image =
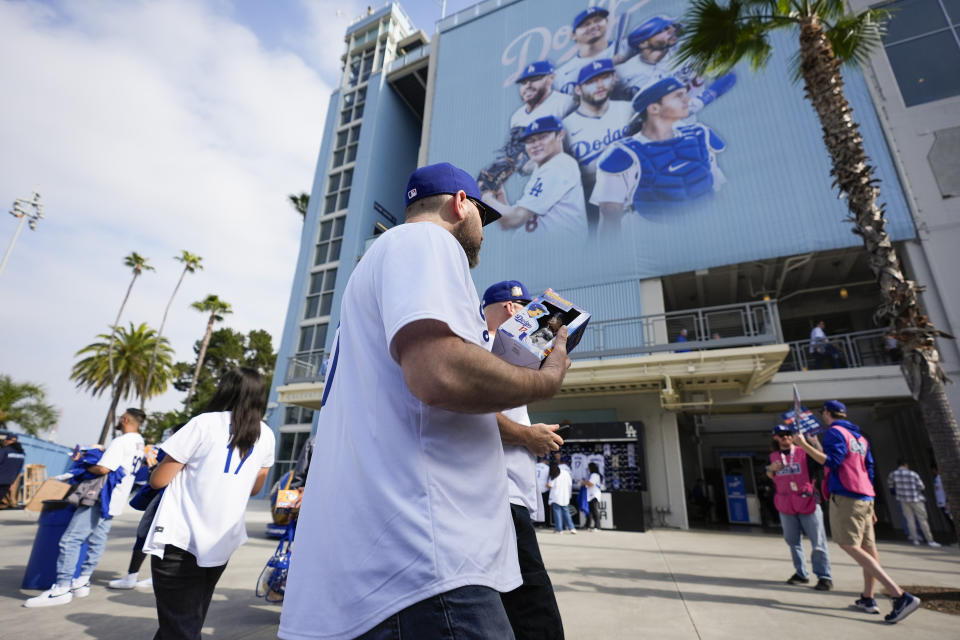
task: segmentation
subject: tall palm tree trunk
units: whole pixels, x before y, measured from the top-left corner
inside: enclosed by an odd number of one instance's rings
[[[185,267],[166,306],[158,332],[157,337],[157,341],[152,354],[145,386],[145,389],[150,389],[158,352],[163,334],[164,329],[172,303],[189,269]],[[140,408],[142,412],[145,409],[146,393],[141,398]]]
[[[917,285],[904,277],[898,256],[886,231],[883,206],[877,203],[879,192],[850,106],[844,94],[840,65],[817,17],[804,17],[800,22],[801,75],[804,81],[806,95],[815,108],[823,130],[823,138],[832,160],[832,172],[836,185],[847,199],[856,234],[860,236],[869,255],[869,265],[878,281],[883,302],[873,316],[877,324],[889,326],[901,344],[903,355],[901,367],[910,390],[919,405],[934,452],[952,514],[960,512],[960,431],[945,391],[946,373],[942,370],[935,337],[942,335],[920,311]],[[954,523],[960,527],[960,517]]]
[[[115,419],[115,409],[119,399],[117,392],[116,375],[114,364],[114,348],[116,333],[123,311],[131,293],[134,284],[139,274],[135,271],[132,279],[128,287],[114,323],[112,327],[108,351],[108,361],[111,380],[114,380],[111,391],[112,397],[110,410],[109,410],[101,433],[100,444],[104,443],[107,434]]]
[[[185,411],[189,411],[189,406],[198,382],[199,375],[208,345],[211,338],[213,327],[217,316],[216,312],[212,312],[210,316],[204,337],[198,354],[198,358],[194,373],[185,403]]]

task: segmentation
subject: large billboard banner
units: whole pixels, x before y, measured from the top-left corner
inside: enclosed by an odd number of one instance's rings
[[[722,76],[699,76],[677,60],[678,22],[688,5],[683,0],[608,0],[589,5],[582,0],[520,0],[440,32],[427,161],[450,161],[478,176],[485,199],[505,213],[502,220],[486,229],[482,262],[475,275],[479,287],[500,278],[524,278],[531,288],[580,286],[627,279],[645,278],[733,263],[857,245],[845,207],[831,187],[830,164],[813,110],[792,78],[789,58],[796,50],[796,36],[786,33],[775,36],[773,57],[766,70],[755,74],[746,65]],[[863,77],[855,70],[845,70],[846,89],[881,184],[891,234],[895,241],[914,237],[915,231]]]

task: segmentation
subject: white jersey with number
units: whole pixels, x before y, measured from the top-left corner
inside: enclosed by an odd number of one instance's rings
[[[195,556],[199,567],[214,567],[226,564],[233,552],[247,540],[244,516],[252,488],[261,469],[272,466],[274,460],[275,438],[271,429],[261,421],[259,438],[245,457],[229,445],[230,435],[230,412],[210,412],[196,416],[160,446],[167,456],[185,465],[165,489],[143,548],[144,553],[163,557],[165,545],[170,544],[187,551]]]
[[[627,127],[634,113],[631,102],[625,101],[609,101],[605,113],[600,116],[585,115],[578,110],[567,116],[563,122],[567,135],[567,145],[571,155],[577,160],[583,173],[592,177],[596,172],[597,159],[611,145],[622,139],[626,132]]]
[[[118,516],[124,512],[135,479],[135,475],[142,462],[144,454],[144,440],[138,432],[129,432],[116,437],[107,448],[97,464],[113,471],[123,467],[125,474],[120,483],[115,486],[111,494],[109,509],[109,516]]]
[[[577,84],[580,71],[584,66],[598,59],[613,59],[615,47],[611,42],[606,48],[593,56],[581,57],[579,53],[556,69],[555,73],[554,88],[561,92],[572,95],[574,94],[574,88]]]
[[[524,104],[516,110],[510,119],[510,129],[521,127],[525,128],[537,119],[549,116],[553,116],[560,120],[574,109],[575,104],[572,96],[556,91],[551,91],[544,101],[531,111],[527,112],[527,105]]]
[[[431,221],[402,224],[381,235],[354,269],[343,294],[339,330],[316,431],[325,444],[315,450],[307,480],[290,567],[279,632],[280,638],[337,640],[356,637],[411,604],[462,586],[477,585],[508,592],[522,583],[517,556],[516,537],[508,505],[506,466],[495,414],[460,414],[424,405],[410,390],[397,359],[395,337],[407,325],[422,320],[440,321],[471,348],[490,350],[491,342],[464,250],[451,234]]]
[[[516,206],[526,209],[534,214],[521,229],[530,232],[559,232],[584,235],[587,231],[585,200],[580,171],[577,162],[565,153],[561,152],[536,169],[530,177]]]
[[[513,504],[524,506],[529,512],[533,520],[541,522],[544,518],[541,492],[538,490],[536,460],[525,446],[504,444],[503,448],[508,480],[509,502]],[[529,427],[531,423],[526,406],[503,410],[504,416],[515,422]]]

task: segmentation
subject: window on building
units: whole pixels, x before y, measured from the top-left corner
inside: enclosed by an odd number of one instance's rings
[[[373,69],[375,56],[375,47],[371,47],[364,52],[360,76],[360,83],[365,82],[369,77]]]
[[[284,420],[284,425],[299,424],[311,424],[313,419],[314,411],[313,409],[291,405],[285,407]]]
[[[892,11],[884,41],[884,48],[895,76],[906,106],[912,106],[954,96],[960,95],[960,16],[960,0],[895,0],[877,6]]]
[[[306,301],[304,319],[329,315],[332,307],[332,301],[337,270],[335,268],[311,274],[310,285]]]
[[[320,229],[320,233],[316,249],[314,265],[315,266],[339,260],[342,239],[345,223],[345,215],[331,220],[326,220],[321,223]]]
[[[279,433],[279,445],[274,470],[274,483],[278,480],[286,473],[294,468],[297,460],[305,444],[310,436],[310,429],[301,430]]]

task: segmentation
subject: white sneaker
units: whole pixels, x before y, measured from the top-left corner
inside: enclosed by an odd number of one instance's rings
[[[941,545],[935,541],[932,540],[927,543],[929,547],[937,548],[941,547]]]
[[[574,535],[578,534],[577,533],[576,529],[570,529],[569,532],[570,534]]]
[[[69,586],[55,585],[41,594],[25,601],[23,606],[29,608],[35,608],[62,605],[72,602],[73,596]]]
[[[73,596],[77,598],[83,598],[89,596],[90,592],[90,576],[81,576],[72,580],[70,590]]]
[[[136,587],[146,589],[152,589],[152,578],[147,578],[136,583]]]
[[[138,573],[130,573],[121,578],[109,581],[107,587],[113,589],[133,589],[138,583]]]
[[[911,543],[915,546],[919,546],[920,543],[919,540],[912,540]]]

